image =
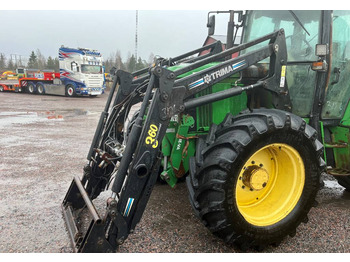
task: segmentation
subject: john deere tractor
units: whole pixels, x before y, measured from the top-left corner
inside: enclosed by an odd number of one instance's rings
[[[120,70],[116,72],[112,89],[100,118],[88,155],[82,178],[75,176],[62,205],[63,212],[74,249],[78,252],[115,252],[133,230],[142,217],[156,180],[163,180],[173,188],[182,178],[186,179],[190,202],[196,215],[212,233],[230,243],[245,247],[262,247],[280,242],[286,235],[294,235],[299,224],[307,221],[309,211],[315,203],[315,197],[320,185],[320,175],[324,172],[333,175],[346,190],[350,190],[349,132],[350,122],[350,110],[348,104],[350,96],[350,29],[350,11],[268,11],[227,11],[230,15],[226,44],[217,41],[174,58],[158,58],[150,68],[131,73]],[[92,201],[103,191],[111,189],[104,218],[99,215]],[[211,15],[208,19],[210,39],[214,39],[215,17]],[[89,224],[84,227],[80,216],[85,213],[90,214]],[[129,109],[139,103],[139,110],[132,116]]]

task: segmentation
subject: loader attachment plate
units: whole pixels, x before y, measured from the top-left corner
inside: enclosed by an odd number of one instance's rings
[[[115,250],[106,239],[105,234],[105,224],[98,214],[94,205],[88,195],[79,177],[75,175],[66,196],[62,204],[62,210],[66,225],[71,241],[74,252],[86,252],[91,253],[114,252]],[[85,217],[86,213],[90,213],[86,216],[91,218],[87,222]]]

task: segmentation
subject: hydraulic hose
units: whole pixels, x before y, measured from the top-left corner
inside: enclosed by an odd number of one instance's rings
[[[129,167],[132,160],[133,153],[135,152],[138,142],[140,136],[142,131],[142,127],[143,117],[146,111],[150,97],[151,95],[155,80],[155,75],[152,74],[149,81],[143,102],[141,106],[139,115],[138,115],[132,128],[126,146],[115,180],[112,186],[112,190],[115,194],[120,192],[126,176]]]

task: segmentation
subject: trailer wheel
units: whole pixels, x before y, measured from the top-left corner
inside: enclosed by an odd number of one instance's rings
[[[258,109],[249,114],[244,114],[234,117],[229,114],[219,126],[213,125],[210,130],[206,141],[200,139],[197,148],[196,157],[191,160],[190,176],[187,177],[187,185],[189,190],[190,200],[195,212],[210,231],[227,242],[236,244],[242,249],[253,247],[262,248],[267,245],[279,243],[287,235],[293,236],[299,224],[307,219],[307,214],[314,204],[319,185],[320,174],[325,165],[322,159],[323,146],[317,139],[316,131],[306,124],[304,120],[290,113],[278,110]]]
[[[35,92],[35,87],[34,83],[28,83],[27,88],[27,92],[31,94],[34,94]]]
[[[45,92],[44,85],[41,83],[37,83],[37,90],[38,94],[42,95],[46,93]]]
[[[66,88],[66,96],[70,97],[74,97],[76,94],[75,89],[73,85],[67,85]]]

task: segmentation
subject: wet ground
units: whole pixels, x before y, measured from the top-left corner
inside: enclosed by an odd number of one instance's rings
[[[82,176],[82,168],[87,162],[86,158],[100,114],[107,99],[107,94],[94,98],[84,97],[72,98],[11,93],[0,93],[0,230],[0,252],[6,253],[21,252],[72,252],[62,216],[60,206],[74,175]],[[120,252],[241,252],[239,250],[227,245],[212,235],[194,216],[189,203],[185,183],[180,183],[174,190],[165,185],[156,185],[144,214],[135,231],[120,248]],[[263,251],[273,253],[288,252],[331,252],[350,253],[350,194],[331,177],[325,178],[325,185],[320,191],[317,197],[319,205],[311,210],[308,223],[301,224],[294,238],[288,237],[277,247],[270,247]],[[97,200],[97,204],[103,203],[110,192],[106,192]]]

